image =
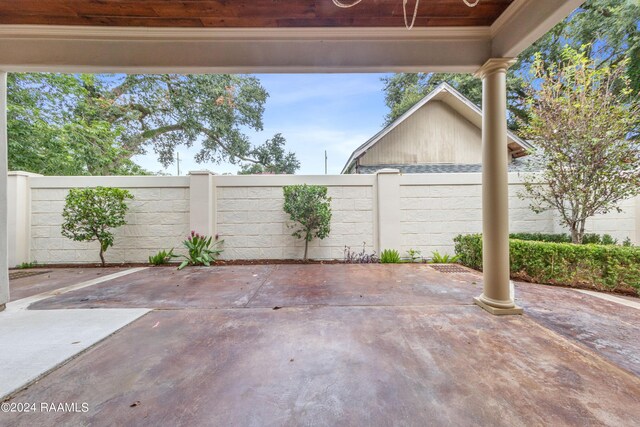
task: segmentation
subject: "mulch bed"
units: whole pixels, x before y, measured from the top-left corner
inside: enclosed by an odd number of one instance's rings
[[[212,266],[229,266],[252,265],[299,264],[343,264],[344,262],[340,260],[311,260],[305,261],[297,259],[273,260],[275,259],[258,259],[256,260],[219,260],[213,263]],[[116,267],[121,268],[152,267],[171,267],[176,268],[180,263],[171,263],[157,266],[153,266],[147,263],[108,263],[103,266],[98,263],[94,264],[39,264],[33,267],[39,269],[45,268],[50,269],[89,268],[112,268]],[[9,269],[12,271],[24,271],[29,269],[19,269],[21,270]]]

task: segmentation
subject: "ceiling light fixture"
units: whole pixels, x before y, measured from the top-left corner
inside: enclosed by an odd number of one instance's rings
[[[408,22],[407,7],[408,0],[402,0],[403,4],[403,10],[405,26],[409,31],[413,28],[417,16],[418,8],[420,0],[415,0],[415,5],[413,15],[410,23]],[[338,7],[343,8],[350,8],[362,2],[362,0],[356,0],[351,3],[344,3],[340,0],[332,0],[334,4]],[[480,0],[461,0],[469,7],[474,7],[478,4]]]

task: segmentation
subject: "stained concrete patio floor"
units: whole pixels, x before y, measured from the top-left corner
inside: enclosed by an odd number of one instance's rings
[[[122,268],[80,268],[58,269],[36,268],[38,269],[18,270],[11,270],[11,273],[17,273],[26,272],[34,274],[30,276],[11,281],[11,300],[16,300],[32,296],[78,283],[126,270]]]
[[[280,265],[190,269],[180,272],[166,268],[146,270],[37,302],[30,309],[145,308],[155,309],[13,397],[12,402],[87,402],[88,413],[34,413],[18,415],[0,413],[0,425],[106,424],[111,425],[608,425],[616,426],[637,425],[640,417],[640,310],[570,290],[530,284],[516,285],[517,302],[525,308],[525,316],[493,317],[470,303],[481,290],[481,276],[476,273],[442,274],[424,265]]]

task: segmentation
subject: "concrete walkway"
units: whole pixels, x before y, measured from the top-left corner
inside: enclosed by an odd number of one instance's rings
[[[379,426],[470,425],[602,425],[619,426],[636,425],[640,415],[640,362],[629,355],[640,353],[640,310],[567,289],[516,283],[517,301],[525,307],[525,316],[493,317],[470,302],[483,287],[478,273],[442,274],[425,265],[279,265],[176,270],[150,269],[36,302],[30,308],[43,310],[134,309],[147,307],[155,309],[18,394],[10,402],[74,402],[87,404],[87,412],[0,414],[0,424],[23,425],[234,425],[243,426],[316,425]]]
[[[26,310],[30,304],[50,297],[85,288],[141,271],[141,269],[129,269],[116,272],[88,280],[63,286],[63,278],[79,280],[88,276],[87,274],[73,274],[69,271],[52,272],[54,279],[46,287],[48,291],[11,302],[7,306],[6,310],[0,314],[0,383],[0,399],[17,391],[48,373],[75,356],[147,313],[148,309],[68,310],[52,310],[42,311]],[[39,285],[30,286],[20,283],[20,289],[34,288],[41,289]],[[33,276],[15,282],[33,282]],[[95,269],[88,277],[96,277]],[[42,276],[40,280],[48,278]]]

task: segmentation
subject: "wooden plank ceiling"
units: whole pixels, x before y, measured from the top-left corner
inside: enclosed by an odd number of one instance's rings
[[[404,26],[402,0],[364,0],[354,8],[346,9],[336,7],[331,0],[0,0],[0,24],[84,25],[101,26],[176,27],[240,27],[244,28],[269,27],[393,27]],[[513,0],[483,0],[474,8],[467,7],[462,0],[421,0],[415,27],[462,26],[489,26],[500,16]],[[414,0],[408,0],[408,14],[413,12]]]

